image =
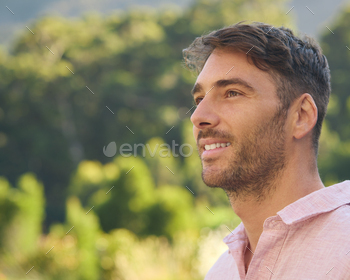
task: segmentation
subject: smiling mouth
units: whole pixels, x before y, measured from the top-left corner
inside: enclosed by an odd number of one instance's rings
[[[211,150],[213,150],[219,148],[223,148],[231,145],[231,143],[229,142],[225,143],[214,143],[209,145],[205,145],[204,148],[206,151]]]

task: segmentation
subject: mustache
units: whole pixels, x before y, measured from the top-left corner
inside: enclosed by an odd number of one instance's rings
[[[197,141],[197,146],[199,146],[199,140],[203,138],[210,138],[208,137],[215,138],[222,138],[227,139],[229,140],[234,138],[232,135],[224,131],[220,130],[215,130],[211,128],[208,128],[204,130],[200,130],[198,134]]]

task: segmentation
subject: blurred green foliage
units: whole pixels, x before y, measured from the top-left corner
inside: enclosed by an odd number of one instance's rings
[[[0,171],[0,264],[0,279],[144,279],[201,279],[226,246],[221,239],[240,222],[232,210],[223,191],[206,187],[201,180],[201,167],[192,133],[189,110],[193,107],[190,92],[196,77],[183,67],[181,50],[191,43],[195,37],[242,20],[251,20],[291,26],[293,20],[285,14],[286,8],[283,0],[271,2],[266,0],[234,1],[199,0],[186,10],[169,9],[160,11],[135,9],[106,16],[90,14],[81,19],[71,20],[55,17],[41,18],[30,26],[34,33],[26,32],[19,37],[10,54],[0,53]],[[322,39],[322,45],[329,60],[332,73],[333,95],[321,138],[319,162],[321,175],[327,185],[347,178],[350,158],[349,126],[350,108],[348,80],[350,53],[344,46],[350,46],[349,17],[348,9],[332,29],[336,35],[325,34]],[[110,159],[103,154],[103,147],[113,141],[120,147],[123,143],[137,144],[144,142],[155,155],[146,150],[145,157],[141,146],[129,157],[116,156]],[[193,154],[188,157],[176,156],[165,149],[173,141],[180,145],[185,143],[193,146]],[[179,145],[174,152],[179,154]]]
[[[321,45],[328,60],[331,71],[331,76],[332,92],[323,131],[321,135],[320,155],[319,166],[321,176],[328,185],[341,181],[349,179],[350,171],[350,97],[349,88],[350,90],[350,81],[349,79],[350,73],[350,7],[349,4],[335,21],[332,27],[333,33],[324,32],[321,39]]]
[[[26,29],[22,36],[18,38],[9,55],[0,54],[0,91],[5,94],[0,94],[0,174],[4,176],[13,184],[22,173],[34,172],[43,182],[47,199],[45,229],[53,222],[65,220],[64,205],[68,195],[67,188],[72,172],[82,160],[96,160],[104,164],[110,160],[102,153],[102,148],[114,140],[119,148],[122,143],[145,143],[155,136],[162,138],[165,143],[183,143],[182,128],[189,120],[190,113],[185,114],[192,106],[190,92],[196,77],[182,66],[182,50],[190,44],[194,38],[212,30],[242,20],[258,20],[280,25],[291,20],[282,12],[284,0],[275,1],[273,5],[266,0],[244,1],[217,1],[199,0],[187,9],[141,10],[136,8],[125,12],[116,12],[108,16],[89,14],[80,19],[72,20],[56,17],[45,17],[30,25],[34,35]],[[187,177],[183,176],[176,182],[179,172],[171,183],[187,185],[195,190],[204,189],[202,183],[186,182]],[[183,163],[182,159],[176,163],[180,167]],[[159,177],[160,182],[166,184],[164,178]],[[173,125],[173,130],[166,134]],[[134,133],[129,131],[127,125]]]

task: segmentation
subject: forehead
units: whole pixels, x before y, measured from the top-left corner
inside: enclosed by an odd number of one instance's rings
[[[197,79],[196,83],[201,85],[208,90],[217,80],[225,79],[238,78],[244,80],[254,88],[258,94],[264,94],[264,96],[273,97],[277,98],[275,82],[269,73],[256,67],[252,62],[248,61],[248,57],[245,53],[229,51],[220,49],[215,49],[207,60]]]

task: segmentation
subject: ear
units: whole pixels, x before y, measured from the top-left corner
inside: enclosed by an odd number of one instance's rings
[[[317,107],[311,95],[307,93],[302,94],[294,103],[295,113],[295,120],[293,124],[294,126],[293,132],[293,136],[297,139],[301,139],[311,131],[314,127],[317,121],[318,116],[318,112]]]

